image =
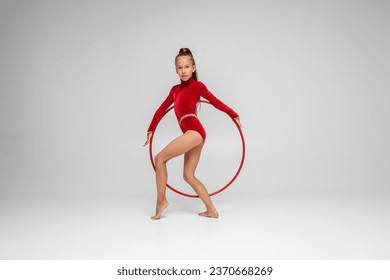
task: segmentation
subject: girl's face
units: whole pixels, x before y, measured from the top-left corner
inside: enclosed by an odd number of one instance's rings
[[[183,81],[187,81],[188,80],[192,77],[192,73],[195,72],[196,69],[194,63],[193,65],[193,61],[190,56],[178,56],[176,60],[176,72],[181,80]]]

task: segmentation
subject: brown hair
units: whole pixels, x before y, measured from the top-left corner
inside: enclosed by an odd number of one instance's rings
[[[179,51],[178,55],[175,58],[175,63],[177,59],[177,58],[181,56],[190,56],[191,60],[192,59],[194,66],[195,64],[195,60],[192,54],[192,53],[189,48],[181,48]],[[197,71],[195,70],[192,74],[192,78],[197,81],[198,80],[197,77]]]

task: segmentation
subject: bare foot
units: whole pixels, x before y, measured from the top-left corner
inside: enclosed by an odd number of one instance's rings
[[[218,218],[219,216],[218,212],[216,211],[207,211],[197,214],[204,217],[214,218]]]
[[[165,200],[165,201],[161,203],[157,203],[156,206],[156,215],[151,217],[151,219],[156,220],[160,219],[162,213],[165,209],[166,208],[167,208],[169,204],[167,200]]]

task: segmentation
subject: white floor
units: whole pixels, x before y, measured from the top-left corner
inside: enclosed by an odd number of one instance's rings
[[[34,199],[3,199],[0,203],[0,259],[390,259],[390,194],[363,195],[329,194],[323,195],[293,195],[265,194],[261,197],[255,197],[248,194],[239,198],[227,192],[213,198],[222,216],[218,220],[200,217],[196,213],[203,210],[199,200],[182,197],[173,193],[169,193],[170,206],[160,221],[153,221],[148,218],[153,212],[154,197],[143,195],[119,198],[59,199],[48,198]]]

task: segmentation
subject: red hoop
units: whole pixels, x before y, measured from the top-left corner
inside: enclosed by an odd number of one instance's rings
[[[245,156],[245,144],[244,137],[242,131],[240,127],[234,119],[232,117],[232,119],[238,130],[241,138],[242,144],[242,155],[240,164],[234,176],[233,177],[225,186],[214,192],[209,194],[211,196],[215,195],[223,191],[231,185],[238,176],[242,168],[244,162]],[[181,195],[193,198],[197,198],[200,196],[196,195],[188,194],[180,191],[167,184],[167,187],[173,191]],[[155,170],[155,166],[153,158],[152,146],[153,142],[154,134],[153,132],[149,145],[149,153],[151,162],[154,170]],[[172,106],[166,110],[162,118],[170,111],[175,107],[173,106]],[[203,100],[199,102],[210,104],[210,102]]]

